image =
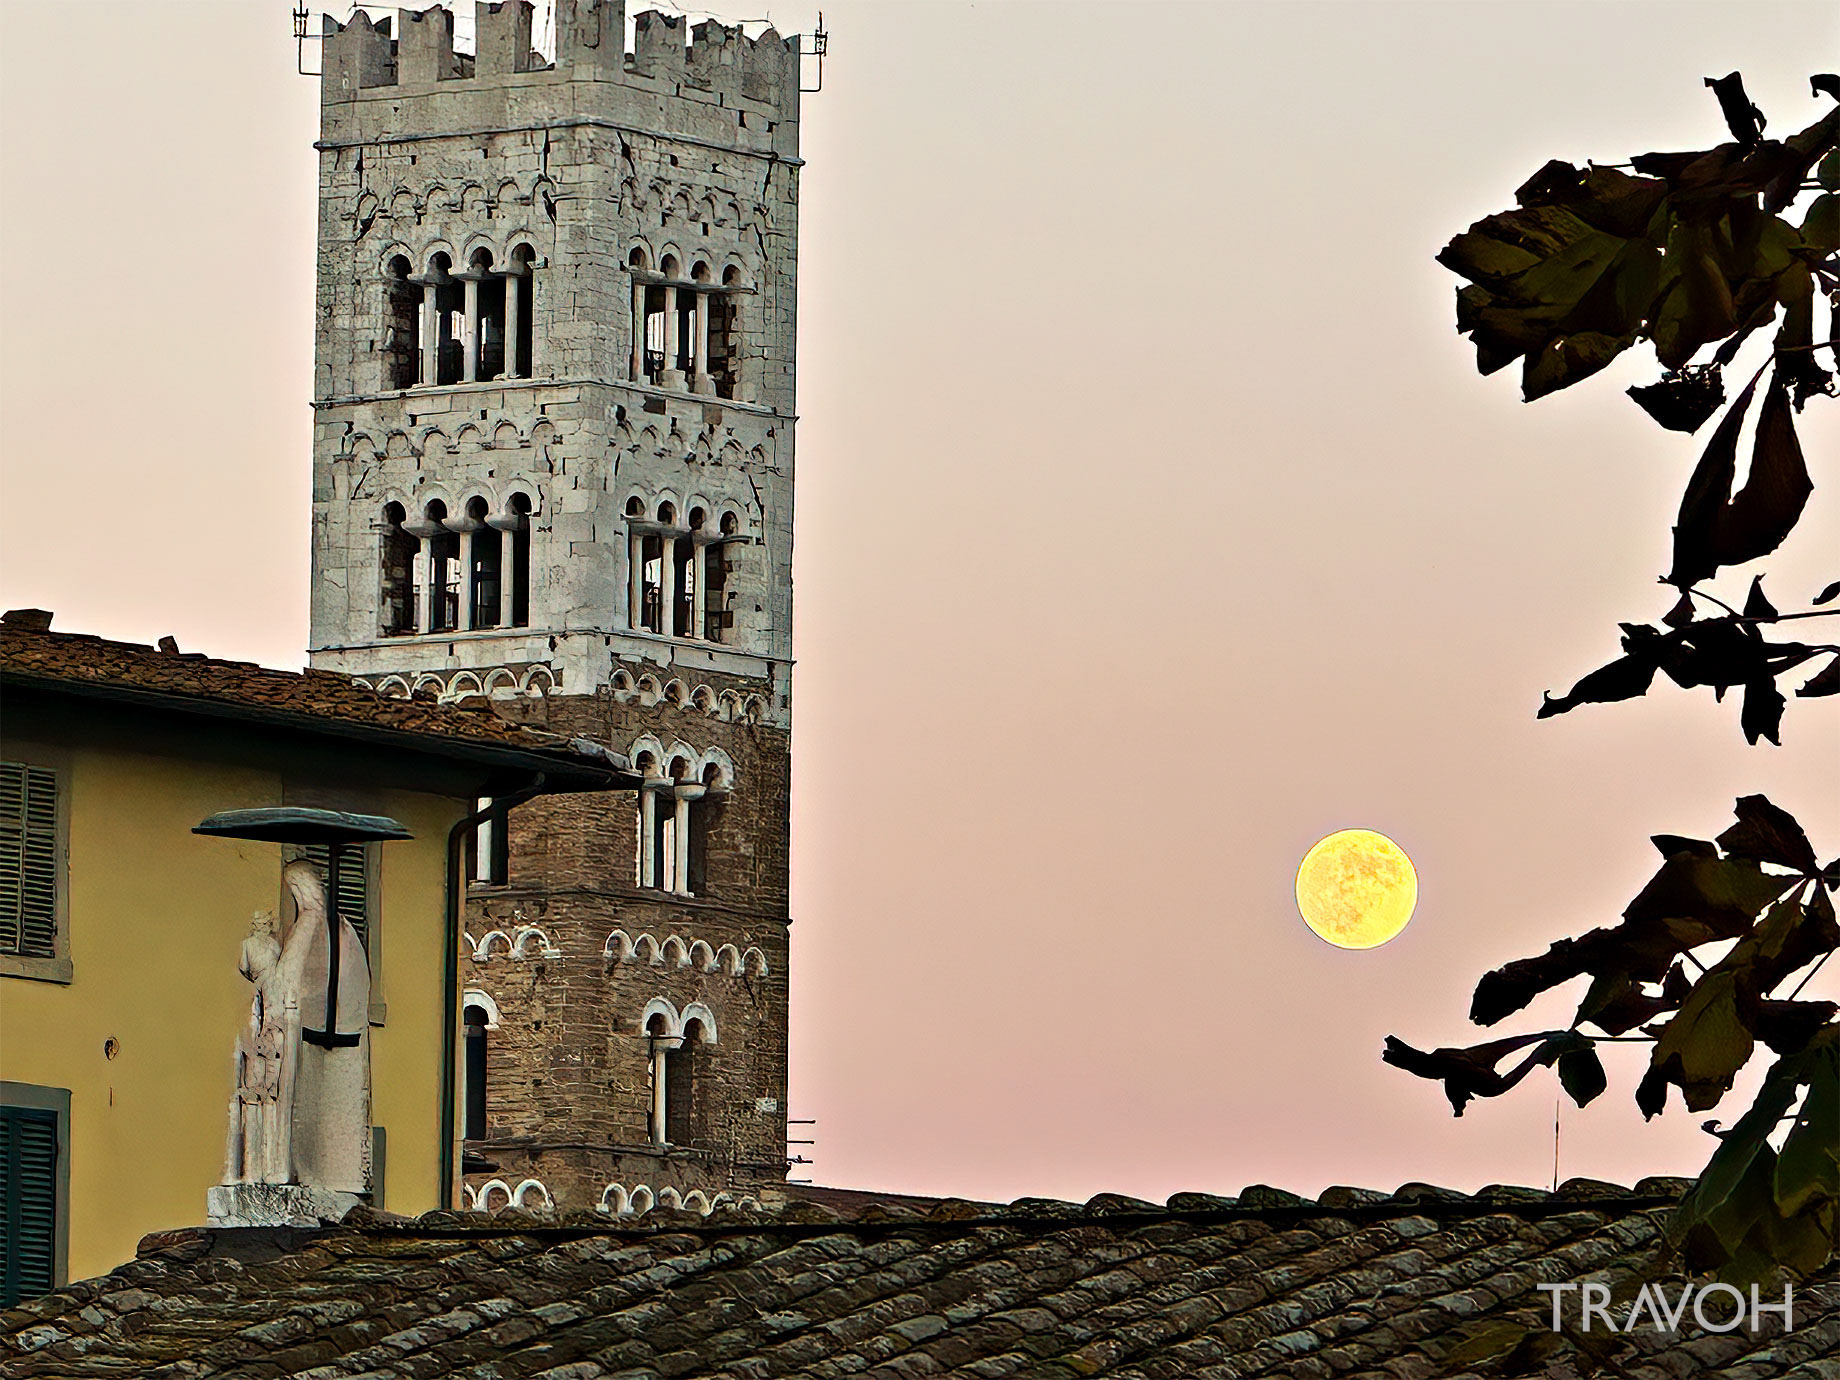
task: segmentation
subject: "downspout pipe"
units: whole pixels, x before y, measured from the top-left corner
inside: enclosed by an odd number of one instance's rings
[[[509,810],[545,792],[547,774],[539,771],[527,786],[511,794],[493,799],[488,806],[457,821],[447,837],[445,896],[444,1019],[442,1035],[442,1092],[441,1096],[440,1199],[442,1209],[451,1210],[455,1207],[455,1156],[457,1109],[457,1039],[460,993],[458,969],[458,951],[462,933],[465,886],[463,874],[464,847],[467,836],[485,822],[495,822],[502,828]]]

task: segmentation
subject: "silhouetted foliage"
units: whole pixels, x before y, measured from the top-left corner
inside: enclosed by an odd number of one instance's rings
[[[1581,382],[1642,341],[1653,344],[1663,375],[1628,394],[1662,427],[1691,434],[1724,409],[1686,485],[1673,533],[1670,610],[1653,623],[1622,623],[1622,655],[1541,702],[1540,717],[1647,694],[1658,673],[1682,687],[1741,691],[1740,725],[1748,742],[1781,743],[1785,675],[1814,663],[1813,675],[1789,687],[1800,699],[1840,694],[1840,645],[1782,638],[1783,623],[1840,615],[1838,580],[1797,612],[1781,613],[1755,574],[1741,609],[1701,587],[1720,572],[1774,553],[1797,525],[1813,488],[1794,421],[1811,399],[1834,396],[1840,297],[1840,107],[1783,141],[1763,138],[1766,122],[1736,74],[1709,80],[1734,141],[1697,152],[1639,155],[1624,169],[1549,162],[1517,191],[1517,208],[1481,220],[1451,241],[1438,260],[1468,282],[1457,293],[1457,329],[1471,337],[1484,375],[1520,360],[1523,397],[1530,401]],[[1544,1065],[1581,1107],[1606,1089],[1598,1043],[1634,1039],[1653,1044],[1635,1102],[1649,1118],[1665,1110],[1672,1089],[1689,1112],[1714,1108],[1761,1046],[1776,1057],[1752,1106],[1730,1129],[1676,1215],[1671,1235],[1689,1269],[1754,1280],[1775,1267],[1814,1271],[1840,1246],[1840,1027],[1834,1002],[1801,998],[1803,988],[1840,945],[1833,893],[1840,888],[1840,858],[1823,866],[1797,820],[1759,794],[1737,800],[1736,823],[1712,840],[1656,835],[1662,866],[1615,923],[1485,974],[1475,991],[1469,1019],[1490,1027],[1572,979],[1590,979],[1568,1027],[1425,1053],[1389,1037],[1385,1061],[1441,1083],[1459,1116],[1472,1098],[1498,1096]],[[1722,375],[1749,338],[1774,326],[1769,355],[1728,404]],[[1813,77],[1813,95],[1840,98],[1840,77]],[[1743,482],[1738,484],[1741,433],[1754,414]]]

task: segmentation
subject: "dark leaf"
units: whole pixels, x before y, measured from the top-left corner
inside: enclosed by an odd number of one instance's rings
[[[1719,568],[1718,533],[1721,516],[1729,500],[1735,474],[1737,441],[1757,383],[1754,378],[1730,407],[1712,435],[1685,490],[1674,530],[1674,557],[1669,582],[1684,588],[1711,576]]]
[[[1835,99],[1840,101],[1840,75],[1832,74],[1819,74],[1810,77],[1811,95],[1815,96],[1826,94]]]
[[[1688,368],[1667,373],[1656,384],[1626,389],[1629,396],[1660,425],[1671,430],[1693,433],[1723,405],[1726,397],[1720,369],[1714,365],[1701,369]]]
[[[1801,686],[1796,692],[1799,697],[1819,697],[1840,693],[1840,656],[1836,656],[1822,669]]]
[[[1840,140],[1840,108],[1829,112],[1810,126],[1787,139],[1781,146],[1785,155],[1764,189],[1762,204],[1764,211],[1774,214],[1787,207],[1797,196],[1810,171]]]
[[[1737,973],[1716,969],[1701,977],[1675,1016],[1660,1030],[1649,1069],[1637,1091],[1637,1104],[1649,1118],[1663,1109],[1667,1084],[1678,1086],[1689,1111],[1703,1111],[1716,1106],[1754,1050],[1755,1038],[1741,1012]]]
[[[1840,1009],[1832,1001],[1764,1000],[1759,1003],[1754,1020],[1754,1028],[1759,1039],[1775,1053],[1784,1054],[1799,1052],[1820,1028],[1833,1018]]]
[[[1779,616],[1778,611],[1763,593],[1761,584],[1762,576],[1755,577],[1742,612],[1746,618],[1765,621],[1773,621]]]
[[[1689,1271],[1716,1269],[1730,1261],[1763,1222],[1774,1218],[1776,1155],[1767,1138],[1794,1103],[1799,1089],[1800,1059],[1782,1059],[1771,1069],[1749,1111],[1727,1132],[1691,1190],[1683,1198],[1669,1224],[1669,1238],[1683,1250]]]
[[[1748,743],[1754,746],[1762,737],[1777,746],[1781,746],[1780,725],[1786,699],[1771,679],[1759,679],[1746,685],[1740,719],[1741,727]]]
[[[1792,815],[1759,794],[1739,798],[1733,807],[1737,822],[1716,837],[1718,844],[1730,856],[1783,866],[1804,874],[1813,874],[1818,865],[1815,853],[1802,828]]]
[[[1668,582],[1685,587],[1711,575],[1720,567],[1741,564],[1773,551],[1798,521],[1812,486],[1795,430],[1788,389],[1773,380],[1760,412],[1749,475],[1740,491],[1731,495],[1738,433],[1755,381],[1722,420],[1690,481],[1675,529],[1675,556]]]
[[[1825,256],[1840,250],[1840,194],[1829,192],[1817,198],[1804,217],[1801,234],[1804,245],[1818,254]]]
[[[1754,629],[1731,617],[1703,620],[1650,645],[1650,650],[1664,672],[1682,688],[1710,686],[1720,689],[1743,684],[1768,674],[1768,646]]]
[[[1669,999],[1666,994],[1650,995],[1624,972],[1606,972],[1595,977],[1574,1018],[1574,1025],[1590,1022],[1609,1035],[1621,1035],[1675,1008],[1679,998]]]
[[[1840,596],[1840,580],[1825,587],[1811,602],[1817,606],[1823,605]]]
[[[1607,1088],[1607,1078],[1600,1059],[1593,1047],[1564,1053],[1557,1060],[1557,1073],[1562,1086],[1577,1106],[1584,1107]]]
[[[1693,621],[1695,609],[1692,595],[1684,591],[1663,619],[1663,623],[1670,628],[1680,629]]]
[[[1748,928],[1758,913],[1785,890],[1786,879],[1766,875],[1749,859],[1712,859],[1689,854],[1669,858],[1623,913],[1625,921],[1639,922],[1674,917],[1689,917],[1701,921],[1718,937],[1734,938]]]
[[[1828,191],[1840,191],[1840,149],[1825,155],[1819,162],[1817,173],[1817,180],[1820,186]]]
[[[1750,100],[1745,92],[1740,74],[1735,71],[1722,78],[1706,78],[1704,84],[1713,90],[1732,135],[1740,146],[1749,147],[1757,143],[1766,124],[1763,114]]]
[[[1474,992],[1469,1017],[1475,1024],[1489,1026],[1524,1007],[1536,996],[1578,976],[1614,974],[1636,982],[1661,981],[1678,955],[1717,940],[1737,938],[1750,930],[1757,915],[1783,892],[1788,879],[1768,876],[1750,860],[1709,858],[1685,851],[1670,857],[1624,913],[1624,923],[1555,942],[1542,954],[1512,962],[1483,976]]]
[[[1830,1216],[1840,1199],[1840,1050],[1831,1039],[1821,1047],[1812,1047],[1806,1053],[1807,1092],[1794,1124],[1777,1158],[1774,1179],[1774,1195],[1778,1209],[1785,1217],[1805,1213],[1816,1207],[1825,1207]]]
[[[1651,842],[1665,859],[1680,853],[1689,853],[1697,856],[1710,858],[1716,857],[1718,851],[1714,844],[1708,841],[1694,839],[1674,835],[1658,834],[1651,837]]]
[[[1565,1056],[1592,1049],[1591,1039],[1572,1030],[1514,1037],[1467,1048],[1442,1048],[1428,1052],[1420,1051],[1391,1036],[1387,1037],[1382,1059],[1417,1076],[1444,1081],[1446,1095],[1459,1117],[1472,1097],[1496,1097],[1515,1086],[1535,1068],[1553,1064]],[[1506,1056],[1533,1043],[1538,1046],[1504,1074],[1495,1067]]]

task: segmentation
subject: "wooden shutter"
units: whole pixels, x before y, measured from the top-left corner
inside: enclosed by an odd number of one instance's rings
[[[57,1218],[57,1113],[47,1109],[0,1106],[0,1214],[4,1214],[4,1230],[0,1232],[0,1306],[9,1306],[27,1297],[47,1292],[55,1286],[55,1257]]]
[[[55,957],[57,934],[57,776],[53,770],[16,763],[0,763],[0,952],[29,957]]]
[[[339,891],[334,911],[352,925],[368,953],[370,938],[368,928],[368,875],[366,850],[363,844],[341,844],[339,856]],[[323,886],[327,880],[330,844],[302,845],[299,851],[301,857],[314,863],[320,872]]]

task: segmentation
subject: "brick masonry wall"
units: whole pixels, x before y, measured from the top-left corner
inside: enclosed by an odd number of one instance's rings
[[[537,926],[560,956],[544,957],[534,936],[522,958],[510,957],[502,943],[482,962],[469,945],[461,961],[463,984],[493,998],[500,1027],[488,1033],[487,1137],[473,1146],[499,1167],[467,1176],[473,1188],[513,1173],[539,1178],[559,1206],[594,1206],[609,1183],[754,1191],[784,1176],[787,1033],[789,734],[769,724],[724,723],[669,704],[623,704],[604,694],[511,702],[525,720],[620,747],[642,733],[726,751],[735,763],[735,787],[709,826],[706,894],[691,899],[638,887],[635,878],[637,807],[634,792],[539,798],[510,814],[508,883],[470,888],[467,928],[475,943],[496,930],[511,938],[521,926]],[[641,1023],[648,1002],[660,996],[679,1011],[699,1002],[713,1014],[717,1043],[695,1051],[691,1143],[662,1153],[648,1145],[653,1076],[649,1042]],[[766,971],[705,971],[707,958],[727,946],[764,957]],[[708,946],[693,962],[652,950],[640,937]],[[606,951],[616,929],[640,950],[631,957]]]

